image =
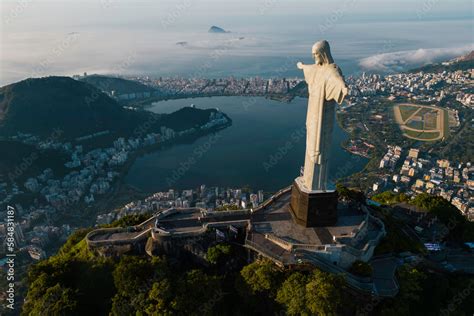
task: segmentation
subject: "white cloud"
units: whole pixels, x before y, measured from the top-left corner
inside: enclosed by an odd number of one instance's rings
[[[460,56],[474,50],[474,44],[450,48],[437,48],[423,49],[423,48],[415,50],[386,53],[373,55],[360,60],[359,64],[363,69],[375,71],[390,72],[402,71],[411,68]]]

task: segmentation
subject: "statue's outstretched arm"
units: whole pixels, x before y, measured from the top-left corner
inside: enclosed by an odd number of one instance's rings
[[[304,69],[304,66],[307,66],[305,65],[301,62],[297,62],[297,68],[300,69]]]

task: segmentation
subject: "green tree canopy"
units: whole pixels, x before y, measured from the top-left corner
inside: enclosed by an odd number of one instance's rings
[[[245,283],[252,294],[259,293],[266,293],[273,297],[280,282],[280,273],[277,269],[273,262],[266,260],[264,261],[257,261],[250,264],[244,267],[241,271],[241,275]]]
[[[107,313],[111,298],[115,290],[111,274],[111,261],[101,258],[95,258],[88,250],[84,237],[88,230],[80,230],[73,234],[57,254],[30,267],[28,274],[28,291],[21,314],[29,315],[39,310],[43,311],[41,315],[56,315],[52,313],[47,313],[47,309],[56,310],[56,301],[68,308],[75,306],[75,313],[65,313],[72,315],[76,314]],[[44,301],[46,292],[51,294],[48,301]],[[55,295],[61,290],[65,292],[64,296]]]
[[[341,289],[344,283],[343,279],[339,276],[323,272],[315,269],[309,279],[309,281],[306,285],[306,295],[307,307],[312,315],[338,315],[338,310],[342,304]]]
[[[223,262],[223,260],[231,254],[231,250],[232,250],[231,246],[227,244],[218,244],[216,245],[208,248],[206,258],[209,262],[215,265],[219,263]]]
[[[76,307],[78,303],[75,297],[76,295],[75,291],[68,288],[64,288],[59,284],[54,285],[54,286],[47,288],[45,292],[40,296],[38,296],[35,300],[30,302],[29,311],[28,315],[34,316],[53,315],[78,315]]]
[[[222,291],[221,281],[220,277],[208,275],[200,270],[195,269],[186,273],[178,282],[174,298],[171,304],[176,314],[185,315],[211,315],[216,305],[220,302],[224,295]]]
[[[290,315],[338,315],[342,301],[342,286],[344,281],[341,277],[315,269],[310,275],[306,276],[299,272],[292,273],[283,283],[279,289],[277,294],[276,301],[284,306],[287,314]]]
[[[380,193],[373,196],[372,197],[371,199],[382,204],[387,205],[399,203],[404,202],[408,202],[410,198],[403,193],[398,194],[391,191],[386,191],[381,193]]]
[[[309,311],[307,307],[306,296],[306,285],[308,281],[308,277],[299,272],[297,272],[292,274],[285,280],[280,288],[277,293],[276,301],[284,306],[288,315],[301,315],[303,316],[310,315]]]
[[[174,295],[171,283],[168,279],[164,279],[154,283],[148,295],[148,299],[146,311],[146,314],[154,316],[169,315],[173,315],[173,310],[171,307],[171,302],[174,296]]]
[[[157,257],[150,259],[150,258],[134,256],[123,256],[113,271],[113,277],[115,286],[117,293],[113,300],[112,311],[112,315],[122,315],[123,310],[129,310],[138,312],[147,310],[147,299],[149,296],[148,292],[152,289],[153,283],[162,281],[169,276],[169,270],[166,261]]]

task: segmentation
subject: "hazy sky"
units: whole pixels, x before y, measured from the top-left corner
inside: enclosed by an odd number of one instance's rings
[[[380,68],[396,66],[455,55],[469,50],[474,42],[473,1],[423,0],[419,1],[407,0],[396,1],[384,0],[305,1],[259,0],[231,1],[204,0],[145,1],[105,0],[90,1],[1,0],[0,5],[2,20],[0,32],[0,85],[32,76],[79,73],[83,71],[94,72],[169,74],[181,74],[191,66],[209,60],[220,67],[208,70],[209,75],[231,75],[239,70],[243,74],[268,74],[271,67],[283,58],[305,56],[312,43],[322,38],[329,39],[338,59],[367,67]],[[210,25],[217,25],[232,31],[229,35],[213,36],[206,33]],[[187,42],[179,47],[175,42]]]
[[[85,27],[90,26],[112,27],[123,26],[128,23],[146,26],[155,26],[172,21],[172,28],[178,28],[193,25],[206,25],[210,23],[229,24],[248,18],[250,23],[259,20],[262,24],[283,18],[281,26],[303,17],[305,22],[310,23],[311,17],[325,15],[340,17],[338,23],[342,23],[362,18],[369,19],[410,19],[414,20],[425,19],[473,17],[473,2],[461,0],[401,0],[397,1],[385,0],[340,0],[333,1],[255,0],[226,1],[216,0],[175,0],[171,1],[93,0],[80,1],[74,0],[49,1],[45,0],[1,0],[3,33],[12,30],[47,30],[51,28]]]
[[[204,20],[208,18],[225,17],[239,17],[266,14],[272,15],[295,16],[321,14],[330,14],[347,6],[351,6],[349,15],[394,15],[402,13],[408,18],[419,19],[419,13],[423,12],[426,17],[451,16],[472,16],[473,4],[468,0],[421,0],[417,1],[409,0],[334,0],[330,1],[306,0],[299,1],[291,0],[243,0],[237,1],[203,0],[144,1],[136,0],[87,0],[83,1],[71,0],[2,0],[2,17],[11,15],[16,7],[23,8],[17,18],[19,24],[30,25],[32,17],[46,25],[54,25],[58,26],[71,23],[86,24],[90,21],[101,21],[108,25],[114,17],[116,23],[124,19],[137,21],[149,18],[160,18],[177,11],[189,11],[182,14],[189,17],[194,21]],[[178,10],[181,6],[185,10]]]

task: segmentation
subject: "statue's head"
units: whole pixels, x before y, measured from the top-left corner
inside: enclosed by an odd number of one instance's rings
[[[315,63],[320,65],[325,64],[330,64],[334,63],[334,61],[331,55],[329,43],[325,40],[323,40],[315,43],[312,47],[312,55],[315,60]]]

